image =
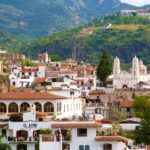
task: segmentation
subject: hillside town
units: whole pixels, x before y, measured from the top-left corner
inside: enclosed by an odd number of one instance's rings
[[[145,150],[149,148],[149,145],[142,144],[136,144],[134,140],[129,137],[136,132],[141,125],[141,119],[136,116],[133,106],[135,97],[140,96],[150,95],[150,75],[142,61],[135,56],[132,61],[132,67],[127,71],[122,71],[120,65],[120,61],[118,57],[114,58],[112,75],[111,73],[107,78],[105,84],[97,78],[97,67],[85,62],[79,62],[72,59],[68,59],[60,61],[52,61],[47,52],[38,55],[38,60],[34,61],[34,65],[26,64],[24,63],[27,59],[25,55],[17,53],[11,53],[0,50],[0,57],[1,59],[0,68],[0,125],[1,141],[5,143],[12,150],[66,150]]]

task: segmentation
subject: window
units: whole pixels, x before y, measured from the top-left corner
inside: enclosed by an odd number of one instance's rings
[[[46,104],[45,102],[44,108],[44,112],[49,112],[53,113],[54,111],[54,106],[51,102],[47,102]],[[57,104],[58,104],[58,103],[57,102]]]
[[[34,103],[36,107],[36,111],[38,111],[42,112],[42,105],[40,103],[36,102],[37,103]]]
[[[2,103],[0,103],[0,113],[6,113],[6,104]]]
[[[15,86],[16,84],[16,82],[13,82],[12,85]]]
[[[88,90],[91,90],[91,87],[88,87]]]
[[[2,135],[5,136],[6,136],[6,129],[2,129]]]
[[[20,107],[20,111],[23,112],[29,110],[27,109],[31,107],[30,106],[28,103],[24,102],[25,103],[22,103]]]
[[[70,94],[70,96],[74,95],[74,91],[71,91]]]
[[[17,104],[13,102],[14,103],[10,103],[9,106],[9,110],[10,114],[12,112],[18,112],[18,105]]]
[[[129,108],[127,108],[126,111],[129,112],[132,110]]]
[[[101,109],[100,108],[96,108],[95,111],[96,114],[101,114]]]
[[[86,145],[85,148],[85,150],[90,150],[90,146],[88,145]]]
[[[110,144],[104,144],[103,147],[104,150],[112,150],[112,145]]]
[[[84,150],[84,146],[82,145],[80,145],[79,148],[79,150]]]
[[[80,137],[86,137],[87,135],[87,129],[85,128],[81,128],[77,129],[77,136]]]
[[[61,113],[61,109],[62,107],[61,102],[60,101],[59,110]]]

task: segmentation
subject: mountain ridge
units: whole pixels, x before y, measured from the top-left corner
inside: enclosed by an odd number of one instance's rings
[[[136,7],[123,3],[121,3],[120,0],[95,0],[93,3],[93,0],[54,0],[56,1],[50,0],[32,0],[28,1],[24,0],[1,0],[0,5],[0,25],[1,31],[4,31],[10,33],[14,35],[26,35],[34,37],[39,37],[51,34],[54,32],[61,31],[68,28],[68,29],[74,27],[77,23],[81,23],[82,24],[87,22],[93,18],[99,18],[114,12],[116,12],[122,9],[127,9],[134,8]],[[77,16],[78,18],[80,20],[77,20]]]

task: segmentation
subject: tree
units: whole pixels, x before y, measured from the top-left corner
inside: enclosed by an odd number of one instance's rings
[[[143,143],[147,145],[150,145],[150,112],[149,108],[146,108],[143,113],[142,119],[139,130],[136,131],[136,142],[141,143]]]
[[[114,121],[119,122],[127,118],[127,114],[123,112],[121,112],[116,108],[110,108],[108,113],[109,117],[109,119]]]
[[[136,132],[136,142],[141,143],[143,143],[147,145],[150,145],[150,103],[149,99],[150,97],[148,96],[138,96],[140,97],[136,97],[134,102],[134,106],[133,104],[135,111],[137,117],[141,117],[142,121],[141,121],[139,129]]]
[[[136,97],[134,101],[133,106],[135,113],[136,116],[142,118],[146,109],[149,109],[150,111],[150,100],[149,102],[150,97],[148,96],[140,96]]]
[[[111,63],[109,52],[105,50],[106,51],[103,51],[101,59],[97,67],[97,73],[96,71],[97,77],[98,79],[102,81],[105,86],[105,84],[106,78],[111,74],[112,70],[112,61]]]
[[[61,61],[61,59],[59,55],[50,55],[51,61],[54,62]]]

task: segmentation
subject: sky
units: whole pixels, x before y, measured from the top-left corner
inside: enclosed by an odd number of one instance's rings
[[[150,0],[120,0],[123,2],[133,5],[138,6],[142,6],[148,4],[150,4]]]

